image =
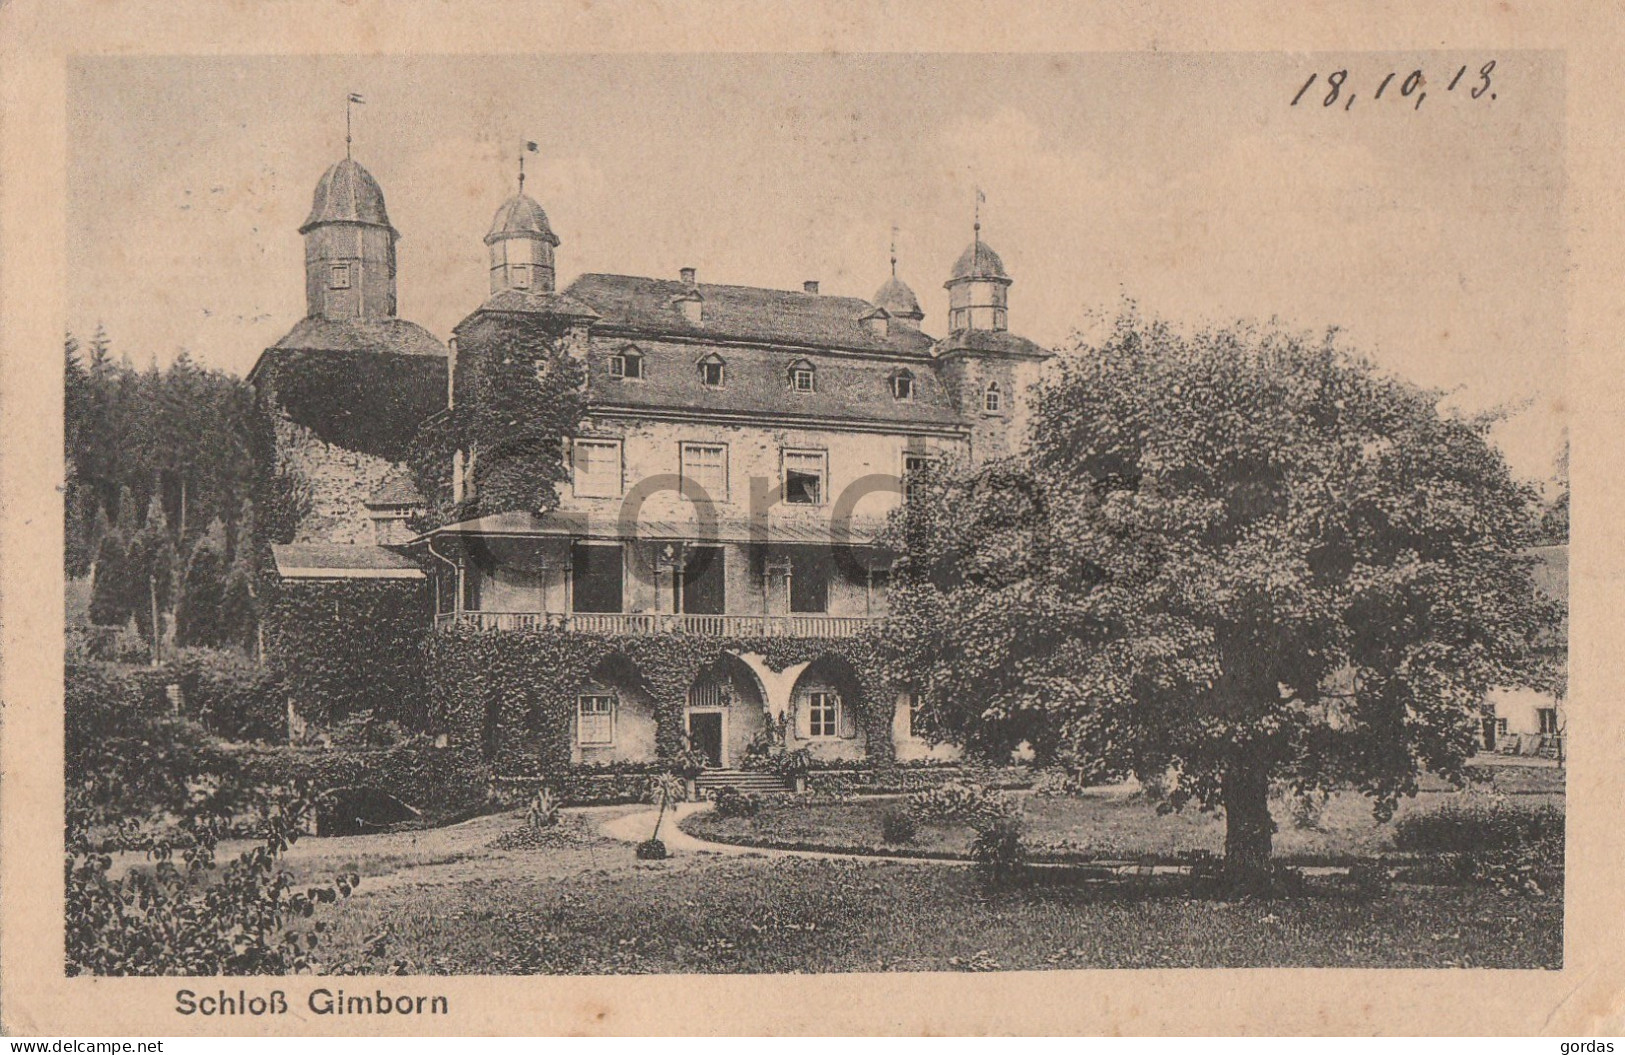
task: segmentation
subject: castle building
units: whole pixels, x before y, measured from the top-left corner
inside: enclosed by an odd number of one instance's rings
[[[896,269],[871,299],[823,292],[815,280],[796,291],[710,283],[689,267],[668,278],[585,273],[558,287],[559,239],[543,207],[522,190],[501,204],[486,235],[490,295],[442,342],[396,315],[394,230],[379,185],[348,158],[322,176],[305,226],[307,317],[264,355],[251,376],[266,395],[275,422],[277,463],[309,489],[308,507],[290,541],[274,549],[284,579],[398,579],[424,590],[434,611],[432,633],[520,634],[539,629],[609,641],[670,635],[731,641],[798,640],[808,659],[775,669],[755,650],[735,649],[694,677],[678,710],[662,708],[638,670],[614,655],[566,708],[572,763],[643,762],[676,739],[730,770],[764,729],[781,727],[785,745],[828,761],[943,754],[914,733],[908,692],[863,705],[886,708],[886,720],[859,719],[860,677],[835,646],[873,631],[885,617],[890,554],[876,543],[885,518],[901,501],[909,474],[943,459],[970,465],[1010,454],[1025,426],[1027,393],[1049,353],[1009,330],[1011,275],[977,229],[947,278],[950,307],[943,337],[932,336],[918,300]],[[585,368],[587,413],[565,453],[570,471],[555,510],[501,512],[414,533],[409,526],[423,502],[405,469],[404,443],[420,423],[456,397],[457,361],[483,349],[517,322],[558,335],[558,349]],[[312,381],[336,355],[349,376],[406,378],[387,402],[362,383]],[[454,486],[467,498],[477,451],[454,451]],[[300,408],[284,397],[299,387],[324,389],[328,399]]]

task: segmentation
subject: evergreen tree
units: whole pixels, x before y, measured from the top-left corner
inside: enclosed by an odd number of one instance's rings
[[[172,602],[177,561],[172,535],[161,501],[155,494],[149,502],[146,518],[131,544],[129,566],[142,597],[134,606],[134,614],[139,628],[145,638],[152,642],[152,657],[155,664],[160,657],[164,615]]]
[[[175,609],[175,641],[177,646],[218,646],[227,642],[228,634],[224,621],[223,605],[227,574],[225,554],[226,543],[224,525],[216,519],[194,546],[187,563]]]
[[[91,622],[98,625],[121,626],[128,621],[132,613],[132,583],[128,561],[128,546],[124,534],[115,527],[102,533],[97,549],[92,582],[92,595],[89,612]]]

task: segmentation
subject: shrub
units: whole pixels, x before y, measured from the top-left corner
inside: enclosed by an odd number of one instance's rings
[[[660,860],[668,857],[668,852],[664,843],[655,837],[637,844],[634,855],[641,860]]]
[[[288,738],[286,696],[282,682],[269,671],[236,650],[190,648],[179,651],[171,665],[189,711],[210,731],[223,738],[239,741],[284,742]]]
[[[781,777],[788,779],[805,777],[812,767],[812,758],[810,750],[805,747],[791,751],[785,751],[773,757],[769,768]]]
[[[1019,818],[1012,816],[1002,816],[988,819],[978,825],[970,847],[971,856],[994,882],[999,883],[1011,878],[1026,861],[1026,850],[1022,842],[1022,826]]]
[[[1446,806],[1437,810],[1409,815],[1396,822],[1393,842],[1398,850],[1441,853],[1479,853],[1511,849],[1543,843],[1563,844],[1564,812],[1556,806],[1544,806],[1533,809],[1519,809],[1500,803],[1489,802]]]
[[[690,748],[683,748],[670,760],[670,771],[686,780],[696,780],[709,765],[709,760],[704,753]]]
[[[975,824],[1013,815],[1017,811],[1016,802],[1007,796],[980,786],[949,782],[939,787],[915,793],[907,798],[908,810],[919,821],[957,821]]]
[[[761,804],[757,796],[750,793],[743,793],[734,785],[726,785],[717,791],[715,799],[715,811],[718,816],[726,818],[755,816],[760,810]]]
[[[895,808],[886,810],[882,815],[881,821],[883,841],[892,844],[909,843],[918,835],[918,823],[913,815],[905,810]]]

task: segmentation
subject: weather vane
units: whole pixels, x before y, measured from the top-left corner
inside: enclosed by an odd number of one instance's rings
[[[537,142],[531,141],[526,141],[524,145],[524,149],[519,156],[519,172],[518,177],[519,191],[522,195],[524,188],[525,176],[524,165],[526,152],[533,153],[539,153],[539,147]]]
[[[352,109],[354,105],[364,105],[364,99],[361,94],[352,92],[347,95],[346,106],[346,158],[348,161],[351,157],[352,129]]]

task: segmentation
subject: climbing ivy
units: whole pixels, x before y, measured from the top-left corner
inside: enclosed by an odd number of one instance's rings
[[[498,773],[564,769],[571,762],[570,725],[574,703],[605,659],[622,656],[634,666],[654,702],[658,755],[667,759],[682,749],[682,717],[688,690],[697,677],[727,654],[761,654],[769,668],[779,672],[792,665],[828,657],[844,661],[854,674],[857,692],[851,703],[864,730],[870,758],[890,759],[893,685],[881,666],[873,638],[725,638],[676,635],[624,636],[582,634],[557,630],[493,631],[462,627],[430,634],[424,652],[430,725],[456,743],[479,743]]]
[[[381,719],[393,720],[410,729],[423,725],[423,682],[421,644],[431,622],[430,603],[421,581],[383,580],[305,581],[266,577],[263,582],[265,655],[273,671],[283,679],[299,716],[322,725],[354,712],[370,710]]]

